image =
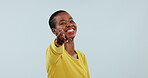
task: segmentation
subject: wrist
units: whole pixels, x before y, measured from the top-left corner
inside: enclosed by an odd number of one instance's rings
[[[62,45],[58,44],[58,40],[56,38],[54,42],[57,48],[58,47]]]

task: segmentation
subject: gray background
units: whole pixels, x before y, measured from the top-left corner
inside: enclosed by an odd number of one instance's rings
[[[67,0],[61,1],[63,0],[0,0],[0,78],[46,78],[47,75],[45,67],[45,52],[50,43],[55,37],[51,32],[48,26],[47,22],[50,15],[54,12],[59,9],[64,9],[72,15],[78,26],[78,30],[77,35],[75,41],[76,48],[84,53],[87,57],[91,78],[148,78],[148,17],[148,0],[75,0],[71,1]]]

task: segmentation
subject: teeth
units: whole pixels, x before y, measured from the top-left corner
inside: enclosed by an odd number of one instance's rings
[[[75,30],[71,29],[66,32],[71,32]]]

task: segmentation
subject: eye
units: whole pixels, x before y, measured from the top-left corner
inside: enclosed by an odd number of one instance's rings
[[[65,22],[61,22],[60,25],[65,25],[67,23]]]
[[[71,20],[70,19],[70,23],[73,23],[75,21]]]

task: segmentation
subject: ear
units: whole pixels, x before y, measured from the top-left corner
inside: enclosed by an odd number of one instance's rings
[[[56,35],[58,33],[56,28],[52,28],[53,35],[54,33]]]

